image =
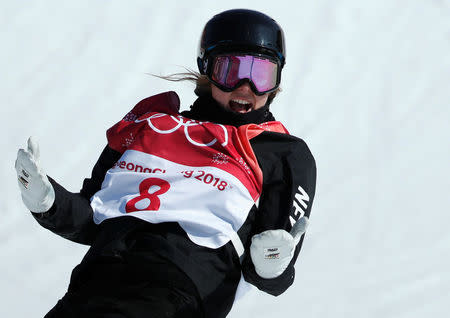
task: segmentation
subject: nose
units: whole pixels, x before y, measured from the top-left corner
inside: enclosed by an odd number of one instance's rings
[[[243,92],[243,93],[247,93],[252,92],[252,90],[250,84],[247,82],[245,82],[237,88],[236,87],[236,91]]]

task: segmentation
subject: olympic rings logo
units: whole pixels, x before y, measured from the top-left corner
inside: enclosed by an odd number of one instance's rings
[[[152,115],[147,118],[140,120],[139,119],[134,122],[138,123],[147,121],[150,128],[156,132],[160,134],[169,134],[174,132],[183,126],[184,133],[186,138],[191,144],[202,147],[212,146],[217,142],[217,138],[213,138],[210,142],[206,143],[201,143],[193,140],[189,134],[189,127],[193,127],[195,126],[202,125],[205,123],[211,123],[209,122],[201,122],[185,118],[179,115],[178,118],[174,116],[166,114],[161,113],[157,113]],[[169,116],[177,124],[172,128],[164,130],[158,128],[153,124],[152,119],[155,119],[164,117]],[[220,144],[225,147],[228,143],[228,133],[226,129],[223,125],[219,124],[210,124],[219,126],[223,129],[224,135],[224,141]]]

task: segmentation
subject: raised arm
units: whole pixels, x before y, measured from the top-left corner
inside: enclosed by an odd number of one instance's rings
[[[46,175],[40,165],[39,158],[39,150],[37,142],[31,137],[28,142],[28,148],[19,150],[15,166],[24,203],[41,226],[67,239],[83,244],[90,245],[96,235],[98,226],[93,221],[93,213],[90,204],[90,197],[100,189],[106,172],[118,159],[120,154],[106,146],[93,169],[91,178],[84,180],[83,187],[79,193],[73,193],[68,191],[54,180]]]

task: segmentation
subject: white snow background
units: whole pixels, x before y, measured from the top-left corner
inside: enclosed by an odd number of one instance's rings
[[[18,148],[25,147],[28,136],[35,135],[40,143],[42,165],[46,172],[71,191],[78,191],[106,143],[105,130],[119,120],[141,99],[166,90],[176,90],[180,96],[184,110],[195,100],[192,84],[167,82],[150,76],[145,73],[167,74],[182,71],[182,66],[196,69],[197,46],[203,26],[213,14],[232,8],[253,8],[269,14],[283,26],[287,40],[287,63],[283,73],[282,92],[272,106],[273,113],[291,132],[307,142],[316,158],[318,170],[317,193],[311,216],[311,224],[297,263],[295,284],[285,293],[277,298],[256,291],[237,303],[228,317],[377,317],[448,317],[450,310],[450,244],[449,183],[450,57],[450,2],[446,0],[391,0],[369,1],[350,0],[246,1],[86,1],[14,1],[0,0],[0,108],[2,148],[0,178],[0,317],[42,317],[65,293],[73,267],[79,262],[88,248],[65,240],[40,227],[22,204],[13,166]]]

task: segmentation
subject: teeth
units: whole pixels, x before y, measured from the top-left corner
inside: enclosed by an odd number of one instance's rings
[[[237,99],[233,99],[232,101],[237,103],[240,104],[245,105],[252,104],[244,100]]]

